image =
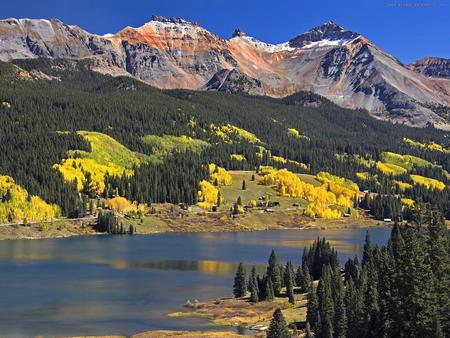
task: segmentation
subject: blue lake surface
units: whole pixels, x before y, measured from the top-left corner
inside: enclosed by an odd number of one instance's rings
[[[0,241],[0,337],[25,337],[40,336],[129,334],[156,329],[199,330],[218,329],[207,325],[207,320],[188,318],[167,318],[167,313],[183,310],[183,304],[189,299],[207,300],[231,295],[233,279],[238,263],[242,261],[250,266],[255,263],[262,272],[271,250],[275,249],[282,263],[290,260],[298,266],[304,245],[309,246],[315,238],[325,236],[338,251],[342,266],[348,257],[361,254],[366,230],[370,231],[373,244],[385,244],[390,234],[391,228],[350,228],[330,230],[293,230],[235,233],[166,234],[134,236],[92,236],[57,239]]]

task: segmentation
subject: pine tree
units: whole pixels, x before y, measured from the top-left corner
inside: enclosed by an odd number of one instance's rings
[[[288,261],[284,270],[284,286],[287,287],[290,285],[293,287],[295,286],[295,277],[294,268],[291,262],[292,261]]]
[[[302,267],[300,266],[299,266],[296,271],[295,278],[295,282],[296,286],[301,287],[304,279]],[[302,289],[301,292],[303,292]]]
[[[280,309],[278,307],[274,312],[269,328],[267,332],[267,338],[288,338],[290,337],[287,324],[283,315]]]
[[[255,176],[256,175],[252,174],[251,179],[251,181],[255,181]]]
[[[305,293],[310,291],[311,284],[312,280],[312,278],[310,274],[309,269],[307,265],[306,265],[302,268],[303,272],[303,278],[302,282],[300,286],[302,292]]]
[[[280,293],[282,283],[281,282],[281,277],[278,259],[276,254],[274,250],[272,250],[271,254],[268,261],[269,264],[267,268],[267,275],[269,279],[271,279],[272,284],[273,288],[274,294],[278,296]]]
[[[251,302],[255,303],[259,301],[259,294],[258,289],[256,283],[252,282],[250,285],[250,290],[251,294],[250,299]]]
[[[236,299],[237,298],[243,297],[245,296],[247,291],[246,280],[246,274],[245,269],[243,263],[240,263],[238,267],[234,281],[233,293]]]
[[[319,311],[322,323],[321,337],[328,337],[333,336],[333,322],[335,315],[334,302],[333,298],[332,285],[331,269],[329,265],[324,265],[322,271],[321,277],[318,285],[317,292],[319,304]]]
[[[221,200],[222,198],[220,190],[219,189],[217,196],[217,200],[216,204],[218,208],[219,207],[221,206]]]
[[[444,332],[450,332],[450,270],[449,247],[448,231],[444,221],[439,212],[431,210],[429,211],[427,216],[428,222],[428,229],[429,237],[428,241],[430,265],[434,276],[435,286],[435,292],[437,295],[437,299],[438,319]]]
[[[344,299],[345,295],[345,291],[344,284],[339,272],[336,272],[336,286],[334,298],[334,307],[335,311],[334,324],[334,338],[345,338],[347,331],[347,318],[345,304]]]
[[[295,300],[294,289],[292,286],[293,285],[291,285],[287,287],[287,294],[289,303],[294,304],[295,304]]]
[[[242,201],[241,196],[239,196],[236,203],[239,207],[240,206],[242,205]]]
[[[266,277],[265,285],[264,290],[265,292],[263,297],[265,301],[273,301],[274,299],[274,294],[273,285],[271,279],[268,277]]]
[[[244,179],[242,182],[242,190],[246,190],[246,182]]]
[[[306,318],[307,322],[311,325],[312,330],[316,333],[317,333],[317,329],[319,310],[319,306],[317,294],[317,290],[313,283],[312,285],[311,283],[310,290],[310,291],[307,296],[307,314]]]
[[[365,242],[363,251],[362,264],[363,269],[364,267],[372,258],[372,248],[369,231],[367,231],[366,234],[365,238]]]

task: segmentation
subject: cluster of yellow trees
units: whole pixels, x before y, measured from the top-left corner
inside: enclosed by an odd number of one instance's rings
[[[118,196],[108,200],[107,203],[108,207],[115,212],[124,215],[129,213],[138,212],[145,214],[147,208],[145,204],[139,204],[136,202],[132,202],[127,199],[123,197]]]
[[[196,204],[201,208],[205,209],[209,209],[214,205],[217,203],[218,199],[219,191],[214,185],[209,182],[203,179],[200,183],[200,189],[198,192],[198,201],[200,201]]]
[[[308,136],[304,135],[301,134],[297,129],[293,128],[288,128],[288,135],[297,138],[303,138],[307,140],[311,140],[310,139]]]
[[[412,180],[415,184],[424,186],[428,189],[435,189],[442,190],[445,188],[445,184],[442,182],[438,180],[418,175],[410,175],[410,176]]]
[[[303,181],[295,174],[285,169],[273,170],[266,174],[263,179],[263,184],[268,185],[275,185],[277,190],[281,196],[292,197],[298,197],[303,198],[311,202],[305,210],[305,214],[312,216],[317,215],[324,218],[339,218],[342,213],[338,210],[329,207],[333,204],[348,208],[352,205],[352,201],[359,190],[356,184],[348,180],[326,173],[320,173],[317,178],[324,183],[320,186],[315,186],[309,183]]]
[[[210,178],[213,183],[217,181],[218,186],[219,185],[228,186],[232,184],[232,176],[222,167],[218,166],[215,164],[211,163],[209,166]]]
[[[394,164],[389,163],[385,163],[378,161],[376,164],[377,169],[381,171],[383,174],[388,175],[399,175],[407,172],[407,170],[406,169]]]
[[[398,186],[400,190],[401,191],[405,191],[407,189],[411,188],[412,185],[406,182],[395,180],[393,180],[392,183]]]
[[[441,152],[446,153],[450,153],[450,149],[445,148],[445,147],[440,144],[434,143],[436,142],[423,143],[407,138],[403,138],[403,141],[407,144],[413,147],[417,147],[419,148],[428,150]]]
[[[78,158],[74,159],[64,159],[61,164],[55,164],[53,168],[60,171],[63,175],[66,182],[76,182],[77,190],[81,191],[85,185],[87,180],[87,173],[89,173],[90,177],[89,189],[99,195],[103,193],[105,186],[104,180],[106,174],[119,176],[126,175],[132,175],[133,171],[117,165],[113,163],[106,165],[98,163],[96,160],[87,158]]]
[[[234,138],[241,139],[239,140],[244,140],[252,144],[257,144],[261,143],[260,139],[254,134],[246,130],[230,124],[221,125],[217,126],[218,125],[210,124],[210,129],[215,135],[221,138],[224,142],[228,143],[232,143]]]
[[[211,182],[204,180],[200,182],[200,189],[198,192],[198,201],[197,205],[202,208],[209,210],[214,205],[218,203],[219,194],[219,190],[218,186],[228,186],[232,184],[232,177],[224,168],[212,163],[209,165],[210,181]],[[220,197],[220,202],[224,201],[223,197]]]
[[[240,154],[231,154],[230,157],[232,160],[242,161],[240,162],[246,161],[246,159],[244,155]]]
[[[284,164],[292,164],[297,166],[303,169],[308,169],[308,167],[306,164],[302,163],[279,156],[271,156],[271,159],[276,162]]]
[[[411,199],[407,198],[401,198],[401,203],[406,206],[409,207],[413,207],[415,203],[415,201]]]
[[[133,175],[133,166],[149,160],[148,156],[131,151],[111,137],[102,133],[87,131],[78,131],[77,133],[87,140],[91,146],[91,152],[77,150],[68,152],[68,158],[62,161],[61,164],[55,164],[53,167],[61,172],[66,182],[76,182],[77,188],[80,192],[85,187],[88,175],[90,176],[89,189],[98,195],[102,194],[105,188],[104,179],[106,174],[118,176],[127,175]]]
[[[32,196],[23,188],[15,183],[14,179],[9,176],[0,176],[0,223],[8,223],[22,221],[44,221],[60,215],[60,208],[56,205],[47,203],[37,196]]]

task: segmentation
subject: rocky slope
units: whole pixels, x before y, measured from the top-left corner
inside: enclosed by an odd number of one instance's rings
[[[79,27],[66,25],[58,20],[46,20],[14,19],[0,20],[0,60],[43,57],[54,58],[90,58],[94,70],[115,75],[131,75],[152,85],[162,88],[181,88],[224,91],[234,93],[242,92],[253,95],[287,96],[300,90],[307,90],[320,94],[345,107],[366,109],[376,118],[423,127],[429,122],[444,128],[448,126],[448,115],[444,113],[450,105],[450,80],[447,75],[449,70],[448,62],[424,62],[407,67],[359,34],[345,29],[332,22],[328,22],[296,37],[287,42],[275,45],[264,43],[237,30],[230,39],[223,39],[211,33],[197,24],[180,19],[170,19],[153,16],[151,21],[138,28],[127,27],[115,34],[100,36],[86,32]]]
[[[426,57],[416,61],[408,66],[408,69],[412,70],[423,75],[431,77],[445,78],[450,79],[450,59],[441,58],[435,57]]]

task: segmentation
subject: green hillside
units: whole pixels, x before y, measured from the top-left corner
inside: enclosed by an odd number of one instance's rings
[[[210,163],[215,163],[227,169],[240,170],[254,170],[262,164],[315,175],[322,170],[355,181],[361,188],[384,194],[394,192],[389,177],[381,179],[382,173],[371,167],[371,174],[379,176],[377,181],[359,181],[355,173],[369,171],[360,159],[378,162],[386,152],[414,156],[435,165],[425,165],[415,169],[415,174],[440,180],[448,186],[448,179],[442,172],[450,169],[450,154],[443,152],[433,152],[406,144],[404,138],[427,144],[434,142],[448,149],[450,141],[444,132],[432,128],[416,129],[375,120],[364,111],[344,109],[317,95],[309,93],[299,93],[283,99],[243,96],[213,92],[198,92],[183,90],[158,90],[130,78],[106,76],[89,71],[89,61],[34,59],[0,64],[0,102],[8,102],[0,106],[0,174],[10,176],[31,194],[40,196],[47,202],[59,205],[64,215],[79,214],[80,206],[77,187],[66,182],[60,172],[52,167],[70,157],[90,158],[99,163],[114,163],[129,170],[139,163],[132,176],[106,177],[106,191],[117,191],[129,198],[145,202],[195,202],[199,181],[208,174],[201,168]],[[449,188],[437,191],[416,185],[405,191],[406,196],[435,204],[449,216]],[[311,99],[319,103],[316,109],[306,105]],[[46,74],[51,80],[38,78],[31,74]],[[287,130],[293,130],[306,137],[294,137]],[[80,130],[89,131],[87,135],[72,133]],[[231,154],[243,155],[244,161],[237,158]],[[175,151],[177,156],[164,156]]]

